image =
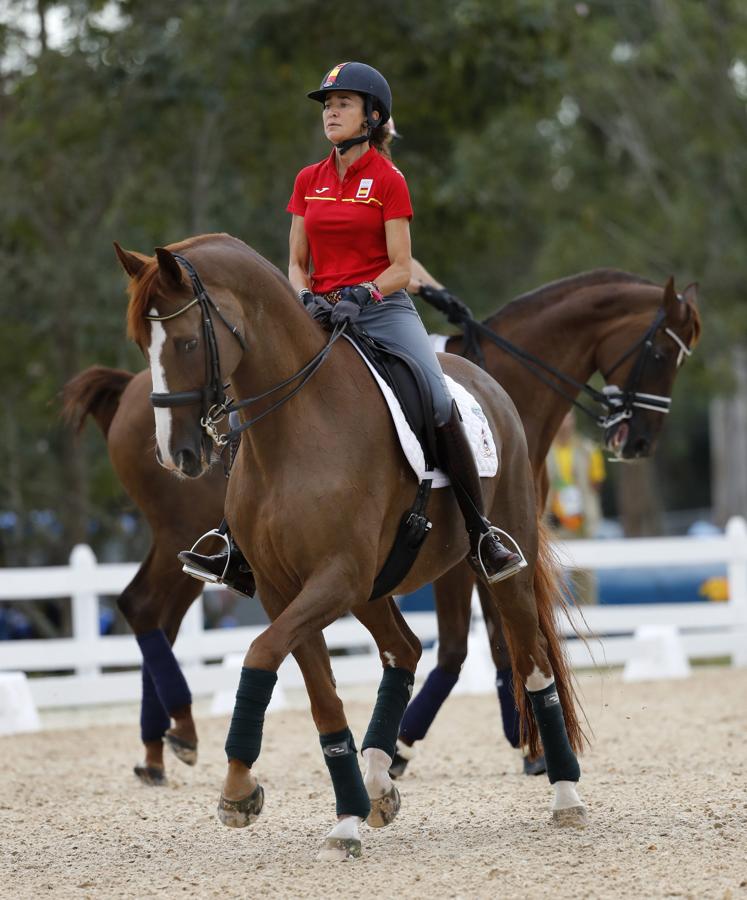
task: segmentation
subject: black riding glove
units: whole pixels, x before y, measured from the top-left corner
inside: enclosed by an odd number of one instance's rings
[[[333,306],[328,302],[324,296],[312,293],[309,289],[299,291],[299,299],[311,317],[325,328],[328,326]]]
[[[449,322],[457,325],[462,324],[465,320],[474,318],[470,308],[445,288],[440,289],[423,284],[418,293],[424,300],[446,315]]]
[[[332,306],[329,322],[333,327],[339,324],[346,323],[351,325],[355,323],[359,316],[361,311],[361,307],[354,299],[343,299]]]

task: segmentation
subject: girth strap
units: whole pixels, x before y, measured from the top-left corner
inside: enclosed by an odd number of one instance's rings
[[[432,524],[425,514],[431,490],[433,473],[429,471],[419,486],[415,500],[411,509],[403,514],[392,548],[380,572],[375,580],[369,600],[374,600],[389,595],[394,588],[403,581],[414,563],[425,539],[432,528]]]

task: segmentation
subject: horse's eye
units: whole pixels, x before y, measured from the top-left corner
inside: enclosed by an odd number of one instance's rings
[[[185,352],[191,352],[197,348],[198,344],[198,340],[195,338],[184,341],[184,348]]]

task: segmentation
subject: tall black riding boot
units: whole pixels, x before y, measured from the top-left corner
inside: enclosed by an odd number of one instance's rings
[[[214,555],[207,555],[196,553],[192,550],[179,552],[178,559],[183,565],[183,571],[191,576],[208,583],[215,583],[224,585],[235,593],[252,598],[256,591],[255,579],[249,564],[233,539],[224,520],[219,529],[207,533],[198,541],[211,536],[227,536],[228,542],[227,548]]]
[[[437,447],[441,464],[451,480],[457,501],[464,518],[470,540],[471,552],[469,560],[475,571],[489,583],[494,583],[510,577],[525,567],[526,563],[520,555],[504,547],[499,538],[498,532],[485,517],[481,485],[473,454],[457,406],[453,401],[450,420],[436,430]]]

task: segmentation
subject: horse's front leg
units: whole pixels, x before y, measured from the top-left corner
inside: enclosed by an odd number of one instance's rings
[[[337,697],[321,630],[340,616],[351,605],[339,599],[339,584],[349,584],[352,580],[335,569],[309,580],[296,598],[281,613],[282,600],[273,597],[271,587],[259,583],[259,594],[274,621],[254,642],[246,655],[226,745],[228,768],[219,805],[219,818],[226,826],[241,827],[251,824],[262,809],[264,793],[251,770],[260,752],[264,717],[277,677],[277,669],[290,651],[297,656],[307,684],[326,762],[333,784],[337,802],[338,823],[328,836],[320,855],[327,859],[348,859],[360,855],[358,824],[369,814],[370,806],[358,765],[355,743],[346,722],[342,705]]]
[[[421,642],[408,626],[393,599],[389,597],[354,607],[353,613],[372,635],[376,641],[383,668],[383,672],[376,703],[369,726],[362,745],[362,752],[366,765],[364,780],[372,808],[366,822],[372,827],[382,827],[392,822],[400,809],[400,797],[389,773],[395,753],[397,738],[403,714],[411,697],[416,667],[422,653]]]
[[[134,633],[143,655],[141,713],[141,736],[145,750],[145,763],[134,768],[136,776],[148,785],[165,785],[166,781],[163,753],[163,740],[168,741],[181,760],[192,765],[196,762],[197,737],[191,710],[191,694],[172,649],[183,615],[200,592],[201,586],[191,578],[183,574],[170,547],[160,549],[154,545],[132,581],[118,598],[118,606]]]

